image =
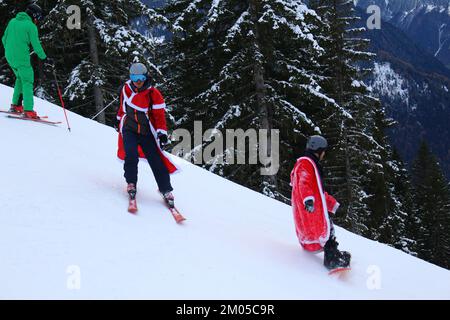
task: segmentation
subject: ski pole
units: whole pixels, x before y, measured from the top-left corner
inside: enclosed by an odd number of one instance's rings
[[[53,65],[53,73],[55,80],[60,101],[61,101],[62,109],[63,107],[65,117],[69,132],[71,132],[71,130],[67,115],[64,103],[61,92],[58,82],[56,74],[55,68]]]
[[[117,101],[118,98],[116,98],[105,107],[100,111],[93,117],[90,119],[93,120],[104,111],[111,105],[116,101]]]

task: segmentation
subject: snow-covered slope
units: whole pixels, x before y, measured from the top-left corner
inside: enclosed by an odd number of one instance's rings
[[[369,299],[450,298],[450,272],[378,243],[370,241],[338,228],[337,233],[342,248],[353,253],[353,269],[344,280],[329,277],[322,265],[322,255],[315,256],[302,251],[297,244],[290,207],[232,183],[179,159],[175,159],[183,171],[173,177],[177,204],[188,219],[184,225],[176,225],[156,192],[156,187],[147,164],[141,161],[138,196],[139,214],[134,216],[127,213],[122,166],[116,159],[116,134],[113,129],[70,113],[71,133],[63,126],[56,127],[0,117],[0,298],[48,298],[69,299],[89,298],[220,299]],[[63,120],[62,109],[36,98],[37,111],[56,120]],[[7,108],[12,92],[10,88],[0,85],[0,105]]]

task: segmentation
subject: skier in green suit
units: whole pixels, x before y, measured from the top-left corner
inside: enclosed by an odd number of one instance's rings
[[[41,60],[46,60],[47,58],[39,40],[37,24],[43,17],[42,10],[38,5],[33,3],[28,6],[25,12],[19,12],[8,24],[3,36],[2,41],[5,51],[6,60],[14,72],[16,79],[10,112],[23,113],[24,117],[37,119],[39,118],[33,109],[34,105],[33,99],[34,73],[30,59],[30,46]],[[21,95],[23,98],[23,106],[20,105]]]

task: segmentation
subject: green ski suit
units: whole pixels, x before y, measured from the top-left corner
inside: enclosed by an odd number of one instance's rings
[[[34,105],[33,98],[34,72],[31,65],[30,54],[30,45],[39,58],[43,60],[47,58],[39,40],[38,32],[38,28],[33,22],[31,17],[26,12],[19,12],[9,23],[2,38],[2,42],[5,49],[6,60],[14,72],[16,79],[12,104],[17,106],[20,96],[23,95],[23,105],[25,111],[32,111]]]

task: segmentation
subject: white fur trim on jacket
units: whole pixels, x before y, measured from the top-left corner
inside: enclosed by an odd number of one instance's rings
[[[340,206],[340,203],[338,202],[336,202],[336,203],[331,211],[334,215]]]
[[[303,204],[307,204],[305,203],[309,200],[313,200],[314,203],[315,201],[315,200],[314,196],[308,196],[304,198],[303,203]]]
[[[156,110],[157,109],[164,109],[166,108],[166,104],[164,103],[160,104],[154,104],[152,107],[152,109]]]

